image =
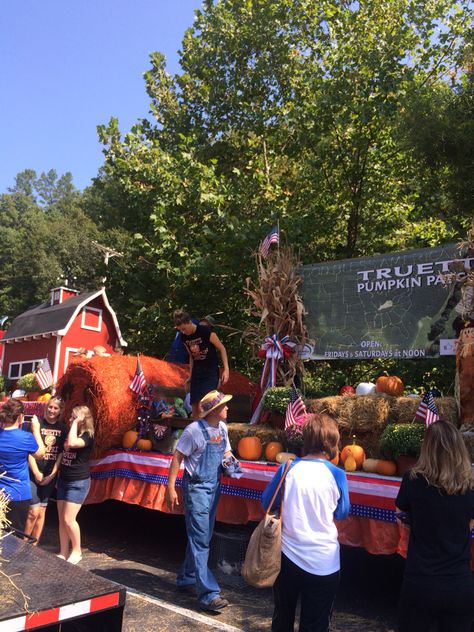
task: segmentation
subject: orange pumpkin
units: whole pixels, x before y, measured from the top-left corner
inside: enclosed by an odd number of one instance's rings
[[[127,449],[132,447],[135,443],[136,442],[138,437],[138,433],[137,432],[133,430],[128,430],[130,431],[125,432],[122,438],[122,446]]]
[[[389,395],[396,396],[401,396],[404,391],[404,385],[402,381],[399,377],[395,376],[380,376],[376,381],[376,392],[382,392]]]
[[[239,440],[237,449],[240,458],[244,460],[258,460],[261,458],[263,449],[262,444],[259,438],[255,436],[251,436],[247,437],[244,437]]]
[[[355,438],[353,443],[345,446],[342,450],[340,454],[340,461],[344,464],[350,453],[353,457],[357,465],[357,469],[361,469],[364,459],[365,461],[365,452],[363,448],[355,443]]]
[[[275,442],[270,442],[266,445],[265,450],[265,458],[267,461],[274,462],[276,461],[276,455],[284,450],[283,446],[281,443],[274,441]]]
[[[152,444],[151,440],[142,438],[137,442],[137,446],[136,446],[138,450],[146,451],[150,451],[152,448]]]
[[[397,466],[395,462],[386,460],[379,459],[376,468],[376,472],[381,475],[390,476],[394,476],[397,471]]]

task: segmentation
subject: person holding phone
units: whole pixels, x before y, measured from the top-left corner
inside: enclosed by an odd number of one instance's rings
[[[57,498],[59,521],[60,552],[57,556],[73,564],[78,564],[82,559],[80,526],[77,521],[77,516],[90,488],[90,460],[94,438],[94,418],[88,406],[78,406],[72,409],[70,420],[70,427],[64,447],[59,473],[57,491]]]
[[[38,419],[34,416],[30,423],[31,433],[22,429],[24,406],[20,400],[12,398],[2,405],[0,412],[0,476],[0,487],[5,493],[9,499],[9,504],[7,512],[7,518],[10,522],[12,529],[23,533],[26,521],[31,498],[31,492],[29,479],[28,460],[29,454],[36,458],[42,458],[45,452],[45,448],[40,432],[40,425]]]
[[[40,422],[40,432],[45,445],[45,455],[40,459],[36,459],[30,455],[29,459],[30,475],[30,484],[32,496],[25,528],[25,532],[35,538],[37,544],[41,536],[44,526],[47,505],[56,485],[56,478],[60,466],[64,443],[67,435],[67,426],[61,421],[65,405],[63,400],[59,397],[53,396],[47,403],[44,417]]]

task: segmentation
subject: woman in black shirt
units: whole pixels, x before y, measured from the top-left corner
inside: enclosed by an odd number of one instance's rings
[[[82,558],[80,529],[76,517],[90,489],[90,459],[93,445],[94,423],[92,413],[86,405],[73,408],[70,419],[71,425],[65,444],[59,473],[57,494],[59,522],[60,550],[59,557],[73,564],[80,562]]]
[[[440,420],[429,426],[426,430],[419,460],[414,468],[405,474],[396,501],[397,508],[407,513],[411,528],[403,583],[401,593],[399,619],[399,632],[428,632],[436,622],[438,632],[470,632],[474,617],[474,582],[470,568],[470,531],[474,524],[474,475],[467,450],[458,430],[450,423]]]

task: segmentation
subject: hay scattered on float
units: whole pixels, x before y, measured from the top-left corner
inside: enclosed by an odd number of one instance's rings
[[[6,516],[7,512],[8,505],[8,501],[5,492],[0,488],[0,533],[8,527],[10,523]],[[0,474],[0,480],[3,475],[5,474]]]

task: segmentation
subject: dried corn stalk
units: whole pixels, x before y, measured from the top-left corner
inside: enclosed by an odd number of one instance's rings
[[[286,245],[272,252],[266,260],[260,254],[256,254],[257,276],[257,283],[247,277],[245,291],[252,301],[254,306],[251,311],[252,315],[259,319],[259,325],[251,325],[244,331],[244,335],[256,352],[266,336],[277,335],[279,339],[287,336],[302,349],[307,339],[307,330],[304,321],[305,309],[298,290],[302,280],[295,271],[299,263],[292,249]],[[291,384],[297,370],[303,372],[303,364],[296,353],[293,354],[283,362],[278,362],[278,370],[277,383],[284,385]]]

